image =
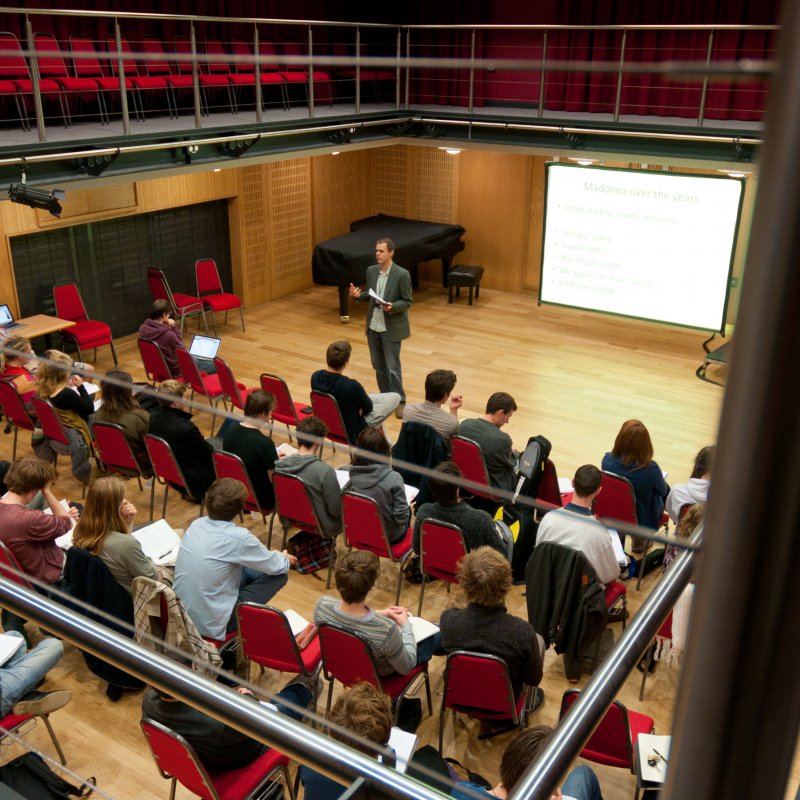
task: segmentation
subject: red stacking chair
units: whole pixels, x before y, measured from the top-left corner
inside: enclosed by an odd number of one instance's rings
[[[250,477],[245,465],[239,456],[222,451],[215,451],[212,456],[215,472],[217,479],[229,477],[239,481],[248,489],[248,496],[245,502],[245,511],[255,511],[261,514],[263,522],[267,525],[267,515],[270,515],[269,530],[269,541],[271,542],[272,531],[275,513],[275,509],[261,507],[254,491]]]
[[[316,69],[312,69],[311,75],[314,86],[315,97],[322,99],[322,94],[326,95],[330,105],[333,105],[333,95],[330,84],[331,78],[329,73]],[[296,43],[287,42],[283,44],[283,52],[285,56],[296,57],[307,57],[307,54],[301,52],[300,46]],[[304,74],[306,82],[306,90],[309,74],[309,65],[293,63],[292,65],[288,65],[289,70],[297,70]],[[318,85],[325,90],[318,95]]]
[[[142,61],[139,66],[146,76],[162,78],[166,84],[166,94],[171,116],[178,117],[177,91],[191,91],[193,83],[191,75],[173,74],[173,69],[167,57],[160,39],[146,36],[142,38],[140,46],[142,53],[148,55],[148,59]]]
[[[93,40],[89,36],[82,34],[72,34],[69,39],[70,43],[70,49],[74,56],[72,64],[75,76],[81,78],[90,78],[95,81],[100,91],[100,98],[108,122],[108,107],[104,95],[109,94],[114,98],[119,96],[121,87],[119,78],[105,74]],[[138,115],[133,83],[129,77],[124,78],[124,90],[130,94],[135,113]]]
[[[479,445],[472,440],[456,434],[452,438],[451,443],[453,460],[460,468],[465,479],[486,487],[485,489],[477,489],[473,487],[468,489],[469,493],[498,504],[502,503],[502,498],[498,497],[492,490],[483,453]]]
[[[238,114],[238,110],[234,88],[237,84],[236,75],[229,62],[230,57],[219,39],[213,38],[207,38],[205,42],[205,50],[209,59],[203,66],[199,78],[208,81],[205,85],[216,88],[226,88],[228,95],[229,105],[232,113]]]
[[[348,547],[369,551],[382,558],[387,558],[400,565],[395,601],[399,605],[403,574],[403,569],[412,552],[412,542],[413,528],[408,528],[404,538],[392,545],[389,540],[377,502],[371,497],[351,491],[345,491],[342,496],[342,510],[345,541]]]
[[[187,316],[199,314],[202,320],[204,329],[207,335],[208,330],[202,301],[197,297],[180,293],[173,293],[170,288],[164,272],[151,267],[148,271],[147,276],[148,284],[153,301],[162,299],[167,301],[172,309],[172,313],[180,317],[180,332],[183,333],[184,321]]]
[[[293,85],[300,84],[304,86],[304,92],[307,80],[307,76],[305,72],[297,67],[291,66],[285,68],[279,64],[278,57],[274,45],[268,41],[259,41],[259,55],[263,60],[261,64],[261,70],[267,74],[278,73],[284,82],[287,99],[288,97],[288,85]]]
[[[127,476],[136,475],[139,485],[140,492],[143,488],[141,479],[149,477],[141,469],[122,427],[115,423],[96,421],[93,426],[94,445],[98,457],[107,471],[114,472]]]
[[[319,634],[324,675],[329,682],[326,713],[330,712],[334,680],[339,680],[346,688],[365,680],[398,702],[395,705],[395,725],[398,719],[401,704],[410,687],[421,676],[425,683],[429,710],[429,714],[433,714],[427,663],[414,667],[406,676],[396,673],[386,676],[378,676],[374,658],[368,644],[356,634],[328,624],[320,624]]]
[[[609,766],[629,769],[633,774],[634,770],[634,759],[633,752],[639,734],[652,734],[655,728],[653,719],[647,715],[628,710],[621,702],[614,700],[582,751],[578,755],[588,760]],[[580,690],[570,689],[563,694],[559,719],[564,717],[580,694]]]
[[[55,409],[49,400],[34,396],[33,402],[39,426],[47,439],[65,447],[64,453],[68,452],[71,442],[65,427]],[[58,452],[54,447],[55,457],[54,466],[57,466]],[[82,484],[82,497],[86,495],[86,484]]]
[[[141,95],[145,92],[150,93],[150,97],[157,93],[163,93],[170,117],[177,116],[173,111],[171,100],[170,88],[163,74],[147,73],[142,74],[137,66],[131,46],[125,37],[121,37],[121,51],[123,55],[123,72],[131,81],[138,99],[140,118],[144,121],[144,106]],[[107,47],[109,54],[117,52],[117,45],[114,35],[110,34],[107,37]],[[118,63],[116,55],[109,55],[111,75],[118,75]]]
[[[188,486],[181,469],[168,442],[162,438],[148,433],[145,437],[145,445],[153,467],[154,475],[151,486],[150,515],[149,520],[153,520],[155,486],[157,482],[165,485],[162,509],[162,518],[165,517],[169,487],[178,490],[182,489],[189,495]],[[200,512],[198,516],[203,516],[204,500],[200,504]]]
[[[223,74],[211,73],[200,64],[198,64],[197,75],[200,92],[201,112],[208,116],[209,105],[208,100],[208,93],[217,92],[223,89],[227,92],[230,108],[233,113],[235,109],[231,81]],[[178,60],[176,65],[178,74],[183,75],[192,75],[192,61],[193,55],[191,42],[187,37],[177,36],[174,40],[174,47],[177,55],[185,57],[184,60]]]
[[[213,436],[216,419],[216,415],[213,411],[221,400],[225,409],[227,410],[226,396],[220,384],[220,380],[216,374],[208,375],[200,371],[189,352],[185,348],[177,347],[176,353],[183,381],[189,384],[192,390],[192,397],[196,393],[206,397],[212,409],[211,430],[211,436]],[[239,388],[244,389],[243,385]]]
[[[141,720],[141,726],[157,766],[163,778],[172,780],[170,800],[174,800],[177,782],[194,795],[205,800],[243,800],[270,795],[263,794],[266,786],[278,777],[285,783],[290,799],[294,800],[294,793],[288,774],[289,759],[272,747],[245,767],[213,772],[208,771],[202,764],[190,744],[182,737],[160,723],[145,718]]]
[[[381,82],[391,82],[395,87],[397,78],[395,70],[381,67],[377,67],[370,70],[373,83],[376,101],[381,103],[381,97],[380,86]],[[370,53],[366,45],[361,43],[361,57],[375,56],[375,53]]]
[[[14,429],[12,460],[16,460],[18,429],[33,431],[36,425],[12,382],[5,379],[0,379],[0,406],[8,422]]]
[[[5,52],[0,58],[0,94],[14,94],[17,104],[23,129],[30,130],[26,107],[26,98],[33,95],[33,82],[28,65],[17,37],[11,32],[0,32],[0,52]],[[58,100],[64,125],[68,126],[68,118],[64,102],[63,90],[58,82],[51,78],[40,77],[39,87],[44,101]]]
[[[349,448],[355,443],[350,443],[337,400],[333,395],[312,389],[310,396],[313,414],[324,422],[328,428],[327,438],[331,443],[334,453],[336,443],[343,444]]]
[[[74,325],[61,331],[62,337],[73,342],[77,348],[78,360],[83,361],[82,349],[94,348],[94,356],[92,360],[96,360],[96,351],[98,346],[110,345],[115,367],[118,363],[111,332],[110,326],[104,322],[89,319],[76,283],[71,283],[54,284],[53,294],[56,316],[72,321]]]
[[[297,426],[299,420],[312,415],[314,410],[304,411],[305,406],[301,403],[293,401],[288,386],[282,377],[268,373],[262,373],[260,377],[261,388],[276,397],[276,405],[272,412],[272,419],[286,425],[290,443],[292,440],[290,426]]]
[[[13,582],[32,592],[37,591],[27,578],[15,556],[5,543],[0,540],[0,578]],[[24,626],[25,619],[6,609],[2,609],[2,623],[5,630],[15,629],[22,634]]]
[[[240,640],[245,657],[261,667],[283,672],[310,676],[317,670],[321,661],[320,639],[315,635],[304,649],[300,649],[285,613],[277,608],[245,601],[237,607],[238,628]],[[312,688],[313,698],[312,708],[316,710],[318,686],[315,681]]]
[[[289,527],[295,527],[301,531],[317,535],[326,538],[320,525],[307,487],[300,477],[293,475],[276,471],[273,476],[273,487],[275,496],[276,510],[284,530],[284,534],[281,549],[285,547]],[[331,577],[334,558],[329,561],[326,588],[330,587]],[[331,537],[329,542],[332,556],[334,555],[336,543],[335,537]],[[272,542],[270,538],[267,547]]]
[[[234,55],[243,60],[237,61],[235,75],[231,77],[235,86],[242,86],[255,85],[256,66],[250,45],[243,41],[233,41],[232,46],[232,51]],[[269,72],[259,68],[260,82],[262,86],[278,86],[280,92],[281,102],[284,109],[288,109],[288,100],[285,89],[285,83],[280,74],[276,71]],[[264,105],[262,96],[262,105]]]
[[[246,398],[256,387],[247,388],[242,384],[236,381],[232,371],[228,364],[217,356],[214,360],[217,376],[224,394],[229,398],[233,406],[243,412]]]
[[[137,344],[147,378],[154,385],[169,379],[172,377],[163,352],[157,342],[144,338],[138,338]]]
[[[526,727],[529,711],[529,687],[524,685],[518,697],[514,695],[507,663],[497,656],[468,651],[460,650],[448,654],[445,672],[439,723],[439,753],[443,748],[444,723],[447,709],[480,719],[499,721],[509,720],[509,725],[480,735],[478,739],[486,739],[509,731],[517,727],[522,730]],[[531,698],[535,696],[535,691],[530,693]]]
[[[195,265],[196,284],[198,296],[210,312],[215,334],[217,330],[216,325],[215,314],[220,311],[225,311],[225,323],[227,323],[228,310],[239,309],[243,332],[245,329],[245,325],[241,300],[237,295],[224,292],[215,261],[211,259],[198,259]]]
[[[538,502],[558,508],[562,507],[563,503],[559,485],[555,465],[548,457],[545,462],[543,471],[537,491],[536,498]],[[536,515],[539,521],[546,511],[537,509]]]
[[[72,94],[78,108],[84,100],[97,102],[101,124],[108,122],[100,89],[96,80],[91,77],[71,76],[67,69],[58,41],[51,33],[38,32],[34,34],[34,46],[37,55],[40,78],[50,78],[56,81],[63,92]],[[71,124],[69,102],[65,100],[62,105],[66,115],[67,123]]]
[[[458,583],[456,575],[458,564],[467,551],[463,533],[457,526],[448,523],[427,519],[422,522],[420,536],[420,568],[423,578],[421,583],[417,616],[421,616],[426,583],[426,574],[447,581],[447,589],[449,594],[451,584]]]

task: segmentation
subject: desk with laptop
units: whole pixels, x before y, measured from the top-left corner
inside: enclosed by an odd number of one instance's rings
[[[1,334],[4,329],[6,336],[23,336],[29,339],[55,332],[74,326],[76,322],[44,314],[38,314],[16,320],[7,304],[0,304],[0,338],[7,338]]]

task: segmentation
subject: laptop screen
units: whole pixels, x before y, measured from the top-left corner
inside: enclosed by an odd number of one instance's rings
[[[0,326],[2,326],[13,322],[13,316],[7,304],[2,304],[0,307]]]
[[[199,335],[195,335],[192,340],[189,351],[192,356],[211,360],[216,357],[221,341],[219,338],[210,337]]]

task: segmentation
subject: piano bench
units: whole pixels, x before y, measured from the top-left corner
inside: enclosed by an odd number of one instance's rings
[[[460,287],[469,287],[469,305],[473,305],[473,289],[474,291],[476,300],[479,296],[480,283],[484,273],[484,268],[480,266],[461,265],[457,265],[452,267],[448,274],[448,303],[453,304],[453,290],[455,287],[456,293],[456,297],[460,297]]]

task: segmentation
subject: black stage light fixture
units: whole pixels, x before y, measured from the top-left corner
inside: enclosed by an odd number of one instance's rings
[[[66,194],[63,190],[57,189],[50,191],[35,188],[24,183],[14,183],[9,186],[8,195],[12,202],[23,204],[33,208],[47,210],[53,217],[60,218],[62,211],[62,207],[59,201],[64,199]]]

